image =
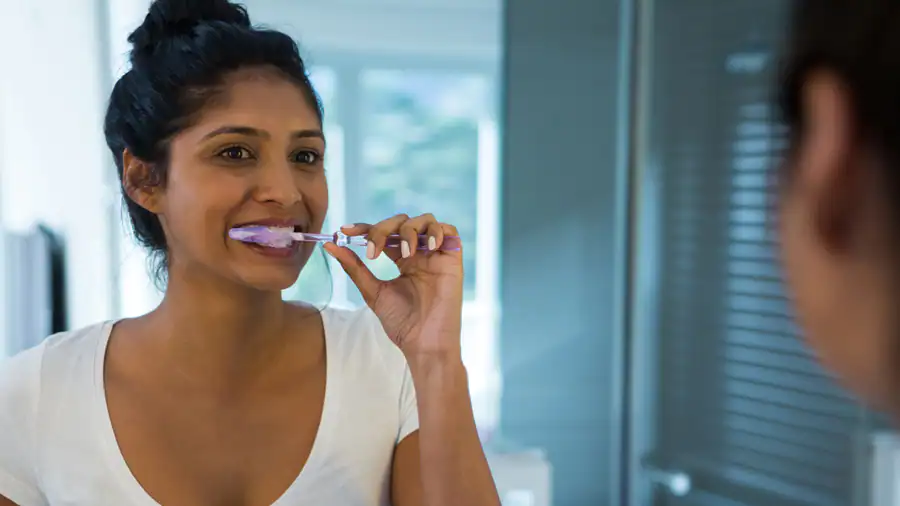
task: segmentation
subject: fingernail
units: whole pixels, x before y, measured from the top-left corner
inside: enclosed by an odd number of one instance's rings
[[[367,256],[370,260],[374,260],[375,258],[375,246],[373,242],[368,240],[367,245]]]
[[[433,236],[429,236],[428,241],[428,249],[434,251],[437,247],[436,238]]]
[[[351,229],[355,227],[355,224],[349,224],[341,226],[341,229],[344,230]]]
[[[409,243],[405,240],[404,239],[401,243],[401,253],[403,258],[407,258],[409,257],[411,253],[410,251],[410,247]]]

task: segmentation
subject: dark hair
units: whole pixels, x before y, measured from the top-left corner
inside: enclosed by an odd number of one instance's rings
[[[900,0],[794,0],[781,76],[779,103],[782,120],[786,122],[795,141],[805,130],[802,91],[805,81],[814,70],[826,70],[835,74],[847,88],[857,122],[858,134],[887,157],[887,163],[900,164],[900,28]],[[900,184],[900,171],[892,171],[888,177],[895,178],[892,184]]]
[[[111,93],[104,124],[106,140],[115,160],[121,182],[123,174],[124,149],[153,168],[147,185],[165,184],[169,153],[169,144],[172,137],[190,125],[202,108],[221,93],[224,80],[231,72],[248,67],[273,67],[300,88],[322,122],[323,113],[321,103],[311,83],[296,43],[282,32],[254,27],[244,7],[225,0],[155,0],[142,24],[129,36],[131,69],[117,81]],[[127,182],[122,181],[123,200],[137,241],[149,251],[158,284],[163,283],[168,267],[167,243],[159,218],[132,200],[125,191]]]

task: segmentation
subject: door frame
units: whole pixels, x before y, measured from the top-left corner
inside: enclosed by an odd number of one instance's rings
[[[623,10],[630,11],[628,39],[630,66],[628,74],[631,93],[626,129],[630,137],[628,158],[630,211],[628,222],[629,238],[628,242],[629,256],[627,289],[624,295],[627,301],[625,336],[626,348],[624,444],[623,459],[623,506],[652,506],[654,487],[644,473],[644,459],[656,446],[655,423],[657,416],[659,346],[656,327],[659,310],[659,259],[661,228],[659,220],[660,167],[650,148],[654,46],[654,0],[623,0]]]

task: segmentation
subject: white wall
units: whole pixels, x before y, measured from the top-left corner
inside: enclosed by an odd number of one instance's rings
[[[107,93],[107,65],[101,55],[102,18],[98,14],[99,0],[45,0],[38,2],[2,0],[0,5],[6,21],[0,33],[0,59],[3,63],[0,78],[0,223],[7,229],[24,230],[38,222],[46,223],[65,236],[67,242],[68,292],[71,325],[78,326],[110,317],[112,308],[112,288],[109,222],[106,207],[109,201],[105,174],[112,168],[102,136],[102,116]]]
[[[485,61],[496,61],[500,54],[500,24],[501,2],[496,0],[245,0],[253,22],[267,24],[290,33],[312,57],[311,63],[320,63],[318,55],[325,53],[355,54],[363,57],[370,55],[468,58]]]

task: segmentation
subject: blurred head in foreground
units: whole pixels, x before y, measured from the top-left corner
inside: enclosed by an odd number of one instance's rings
[[[781,112],[791,132],[790,147],[780,176],[778,223],[785,273],[804,335],[825,366],[836,373],[849,388],[873,405],[900,416],[900,270],[900,3],[895,0],[801,0],[795,1],[780,89]]]

